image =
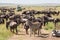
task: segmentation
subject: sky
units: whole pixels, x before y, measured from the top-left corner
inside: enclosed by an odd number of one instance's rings
[[[47,3],[59,3],[60,5],[60,0],[0,0],[0,3],[10,3],[21,4],[36,4]]]

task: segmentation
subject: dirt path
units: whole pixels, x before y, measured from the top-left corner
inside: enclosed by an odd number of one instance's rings
[[[60,38],[52,37],[50,33],[48,36],[48,37],[44,38],[46,37],[39,37],[35,36],[34,38],[33,34],[31,38],[30,35],[26,35],[25,32],[25,30],[22,31],[22,29],[19,33],[19,35],[15,35],[15,34],[11,37],[7,39],[10,40],[60,40]]]

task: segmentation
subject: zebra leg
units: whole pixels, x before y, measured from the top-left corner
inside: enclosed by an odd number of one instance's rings
[[[38,30],[38,37],[39,35],[39,28]]]
[[[32,29],[30,29],[30,38],[32,34]]]
[[[41,28],[39,31],[39,32],[41,36]]]
[[[33,33],[34,35],[35,38],[35,29]]]
[[[41,29],[38,29],[38,36],[42,35],[41,34]]]

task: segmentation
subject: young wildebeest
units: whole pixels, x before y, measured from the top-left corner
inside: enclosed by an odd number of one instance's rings
[[[32,17],[30,20],[30,17],[27,21],[25,27],[27,25],[26,29],[27,27],[26,33],[29,27],[30,29],[30,36],[31,36],[33,32],[34,35],[35,37],[35,32],[38,31],[38,37],[41,32],[40,30],[42,26],[41,22],[35,21],[33,21]]]
[[[16,31],[16,35],[18,33],[17,28],[17,23],[12,20],[13,21],[8,21],[7,20],[6,25],[7,30],[9,26],[10,27],[10,31],[14,33],[14,28]]]

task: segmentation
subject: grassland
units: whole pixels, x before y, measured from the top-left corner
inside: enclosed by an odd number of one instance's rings
[[[6,28],[5,24],[0,24],[0,40],[8,40],[6,39],[10,36],[12,36],[12,33],[8,30]]]
[[[14,34],[12,33],[8,30],[6,28],[5,24],[0,24],[0,40],[6,40],[11,36]],[[30,6],[32,7],[25,7],[26,9],[24,10],[33,10],[31,9],[38,10],[43,10],[50,7],[34,7]],[[54,25],[51,21],[51,24],[50,21],[48,25],[46,24],[45,30],[47,30],[52,31],[50,30],[54,29]],[[16,14],[20,14],[24,11],[20,12],[16,12],[16,9],[15,12]],[[56,11],[59,10],[60,12],[60,7],[58,7],[57,6]],[[60,16],[54,16],[52,17],[57,18],[58,17],[59,19]],[[35,17],[38,17],[43,15],[35,15]],[[52,7],[50,8],[54,8],[56,7]],[[18,29],[19,29],[19,28],[18,27]]]

